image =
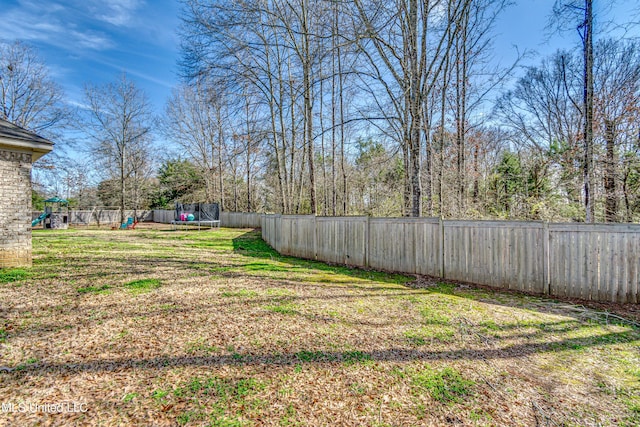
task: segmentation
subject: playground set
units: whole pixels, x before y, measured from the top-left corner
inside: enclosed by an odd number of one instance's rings
[[[124,229],[122,230],[131,229],[135,229],[138,223],[139,222],[132,217],[128,217],[126,221],[121,224],[120,225],[119,229]],[[119,227],[112,227],[112,229],[116,229]]]
[[[59,198],[57,196],[44,201],[45,205],[44,212],[36,218],[32,220],[32,227],[35,227],[41,223],[45,229],[67,229],[69,224],[69,202],[65,199]]]

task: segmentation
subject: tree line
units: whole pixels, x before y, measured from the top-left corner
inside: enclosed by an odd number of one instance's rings
[[[595,38],[592,0],[558,0],[550,11],[553,28],[578,32],[575,50],[557,52],[528,67],[494,65],[492,41],[496,20],[509,2],[484,0],[317,0],[183,0],[180,33],[182,83],[174,89],[161,117],[152,119],[146,97],[124,75],[111,85],[85,87],[86,110],[78,122],[103,173],[99,185],[81,190],[80,204],[99,203],[133,207],[169,207],[175,200],[219,202],[225,210],[312,213],[320,215],[439,216],[450,218],[500,218],[619,222],[640,220],[640,45],[632,39]],[[172,155],[157,156],[150,138]],[[114,105],[115,111],[105,111],[101,105]]]

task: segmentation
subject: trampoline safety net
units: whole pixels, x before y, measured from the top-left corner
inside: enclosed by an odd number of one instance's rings
[[[194,214],[194,221],[219,221],[219,207],[218,203],[193,203],[189,204],[185,203],[176,203],[175,220],[180,221],[182,215]]]

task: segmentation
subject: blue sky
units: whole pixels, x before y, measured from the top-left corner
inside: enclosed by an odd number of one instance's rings
[[[124,71],[147,93],[157,112],[161,111],[173,85],[177,82],[178,39],[176,34],[179,6],[176,0],[63,0],[59,1],[31,0],[0,0],[0,40],[20,39],[38,48],[40,54],[48,66],[54,79],[64,87],[68,101],[72,105],[82,103],[82,91],[85,83],[101,84],[113,80]]]
[[[507,59],[516,57],[514,45],[518,47],[521,52],[525,50],[538,54],[529,56],[522,65],[531,65],[538,64],[544,56],[551,54],[560,48],[570,49],[577,46],[580,42],[577,31],[570,29],[560,33],[552,31],[548,28],[552,11],[554,0],[515,0],[516,4],[509,7],[500,15],[496,28],[496,35],[493,40],[497,56]],[[605,35],[616,37],[640,37],[640,32],[637,26],[626,32],[620,27],[634,20],[640,23],[640,5],[637,0],[594,0],[594,13],[596,17],[594,28],[596,39]]]
[[[157,113],[161,112],[173,86],[178,82],[176,61],[179,55],[177,31],[180,5],[177,0],[0,0],[0,40],[12,40],[17,38],[36,46],[55,78],[65,89],[69,104],[82,103],[82,88],[85,83],[101,84],[111,80],[124,71],[147,93]],[[554,0],[517,0],[517,4],[507,9],[501,17],[496,28],[495,57],[506,65],[515,58],[515,44],[521,52],[525,49],[547,55],[559,47],[569,47],[579,42],[576,32],[549,37],[545,29]],[[618,0],[613,9],[607,12],[608,16],[623,20],[628,19],[632,7],[638,8],[634,0]],[[597,8],[612,2],[596,1],[596,12],[603,12]],[[528,59],[528,63],[538,63],[541,57]]]

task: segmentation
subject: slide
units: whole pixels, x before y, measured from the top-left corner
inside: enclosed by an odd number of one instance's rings
[[[50,213],[44,212],[40,215],[40,216],[32,221],[32,227],[34,227],[50,215]]]

